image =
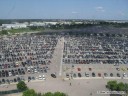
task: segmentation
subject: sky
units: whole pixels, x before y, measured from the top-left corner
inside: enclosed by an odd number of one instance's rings
[[[0,0],[0,19],[94,19],[111,20],[128,20],[128,0]]]

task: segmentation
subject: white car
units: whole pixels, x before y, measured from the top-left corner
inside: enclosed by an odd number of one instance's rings
[[[127,74],[125,73],[123,73],[123,77],[127,77]]]
[[[9,72],[9,76],[12,76],[12,74],[13,73]]]
[[[46,79],[44,74],[43,76],[43,80],[45,80]]]
[[[35,69],[34,72],[37,73],[37,69]]]
[[[41,75],[40,74],[38,79],[41,80],[43,79]]]
[[[38,78],[39,77],[36,77],[36,81]]]
[[[45,77],[45,75],[42,76]]]
[[[43,80],[46,80],[45,76],[44,78],[43,76]]]

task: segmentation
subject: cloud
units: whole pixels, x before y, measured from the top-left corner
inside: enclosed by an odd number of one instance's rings
[[[102,6],[98,6],[97,8],[96,6],[96,11],[100,12],[104,12],[105,11],[103,7]]]
[[[73,14],[77,14],[79,12],[74,11],[70,12]]]

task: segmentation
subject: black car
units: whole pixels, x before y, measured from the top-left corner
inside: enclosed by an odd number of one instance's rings
[[[48,70],[44,69],[44,73],[47,73],[47,71]]]
[[[2,83],[4,84],[5,83],[5,79],[2,79]]]
[[[20,77],[17,77],[17,80],[18,82],[21,81]]]
[[[110,76],[113,77],[113,73],[110,73]]]
[[[82,77],[80,72],[79,74],[78,72],[78,77]]]
[[[30,75],[28,78],[29,82],[31,79]]]
[[[2,72],[0,70],[0,77],[2,77]]]
[[[69,74],[67,73],[66,72],[66,77],[69,78]]]
[[[9,83],[10,83],[9,79],[7,79],[6,82]]]
[[[18,79],[14,78],[14,82],[17,82],[17,80]]]
[[[35,77],[33,77],[30,79],[35,80]]]
[[[2,72],[2,77],[5,77],[5,72]]]
[[[7,69],[5,72],[7,78],[9,75]]]
[[[93,71],[92,76],[93,77],[95,77],[95,73]]]
[[[22,74],[25,74],[24,70],[23,72],[22,70]]]
[[[19,74],[22,75],[22,73],[20,69],[18,69]]]
[[[117,73],[117,77],[121,77],[119,73]]]
[[[55,74],[51,74],[51,77],[56,78],[56,75]]]

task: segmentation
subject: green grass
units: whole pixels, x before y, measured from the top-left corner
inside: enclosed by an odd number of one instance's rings
[[[43,31],[45,29],[39,28],[38,28],[34,30],[29,28],[20,28],[16,29],[12,29],[0,31],[0,35],[6,35],[7,35],[7,31],[8,32],[11,34],[19,33],[28,32],[39,31]],[[6,34],[5,34],[5,33],[6,33]]]
[[[33,31],[28,28],[20,28],[18,29],[12,29],[7,31],[11,33],[17,33],[26,32]]]

